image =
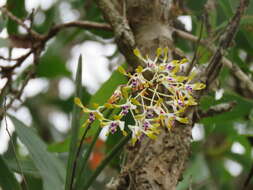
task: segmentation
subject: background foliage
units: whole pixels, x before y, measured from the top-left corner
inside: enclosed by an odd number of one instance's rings
[[[63,30],[47,44],[36,68],[36,73],[34,77],[47,81],[48,86],[34,96],[23,96],[22,104],[18,101],[10,111],[10,117],[15,127],[15,131],[11,137],[13,143],[9,142],[8,149],[0,157],[0,185],[3,190],[20,189],[27,187],[27,189],[62,189],[66,181],[65,174],[70,173],[71,163],[67,168],[68,153],[71,142],[71,136],[76,135],[76,141],[71,143],[78,143],[78,129],[74,134],[68,130],[61,133],[50,118],[55,111],[65,115],[69,120],[75,117],[77,122],[80,117],[78,110],[72,116],[74,91],[66,98],[61,98],[58,87],[62,79],[67,79],[74,82],[76,86],[82,86],[76,89],[86,106],[91,106],[95,103],[101,104],[105,102],[117,86],[127,81],[118,71],[112,71],[117,65],[125,64],[117,49],[109,56],[103,57],[109,61],[108,68],[111,73],[110,78],[102,84],[100,88],[95,92],[85,85],[81,85],[80,73],[76,83],[73,74],[77,68],[69,68],[68,63],[73,56],[72,52],[76,50],[75,46],[91,41],[104,45],[113,43],[113,33],[105,30],[86,30],[79,28],[71,28]],[[195,190],[207,189],[240,189],[250,171],[252,163],[253,121],[253,96],[227,68],[223,68],[214,92],[207,95],[201,100],[200,108],[206,110],[211,106],[232,101],[237,103],[232,111],[201,119],[193,130],[192,153],[188,163],[188,167],[183,179],[178,186],[178,190],[183,190],[191,187]],[[207,0],[186,0],[184,7],[192,23],[192,35],[199,36],[203,24],[202,38],[211,37],[213,43],[217,45],[217,37],[224,31],[224,27],[235,10],[238,0],[218,0],[213,4],[209,3],[207,9]],[[34,11],[34,15],[42,15],[40,22],[34,22],[33,26],[34,30],[42,34],[46,32],[56,23],[64,22],[62,10],[64,6],[68,7],[63,14],[77,14],[80,20],[96,21],[104,23],[101,13],[94,1],[86,0],[73,0],[69,1],[55,1],[46,9],[41,6]],[[251,1],[247,14],[243,16],[240,28],[233,45],[227,53],[227,58],[237,65],[248,75],[252,75],[253,67],[253,2]],[[101,162],[122,138],[121,134],[109,135],[105,141],[101,139],[91,142],[101,132],[95,122],[84,141],[84,154],[94,143],[94,148],[85,171],[80,174],[86,180]],[[124,153],[117,153],[109,165],[91,186],[95,189],[104,189],[104,185],[119,171],[124,158]],[[7,5],[10,11],[19,18],[25,19],[29,17],[28,6],[24,7],[28,1],[22,0],[7,0]],[[9,35],[22,33],[17,23],[1,14],[0,27],[1,32],[7,29]],[[196,48],[196,44],[176,36],[175,41],[177,47],[183,51],[191,59]],[[28,111],[32,119],[29,128],[15,117],[21,105]],[[206,64],[211,56],[210,52],[200,45],[198,53],[198,64]],[[1,37],[0,42],[0,49],[8,49],[9,53],[17,48],[10,48],[12,42],[7,38]],[[17,78],[12,85],[16,88],[25,78],[26,74],[17,70]],[[20,167],[26,180],[19,183],[15,174],[19,173],[22,178]],[[6,124],[3,119],[1,131],[5,131]],[[208,21],[203,20],[204,14],[208,14]],[[1,96],[1,108],[5,105]],[[25,146],[29,154],[23,152]],[[83,66],[85,71],[86,64],[84,61]],[[72,127],[80,123],[72,123]],[[30,69],[29,64],[24,70]],[[0,64],[6,64],[2,59]],[[84,57],[86,52],[81,52]],[[73,154],[78,150],[72,150]],[[78,172],[81,166],[77,167]]]

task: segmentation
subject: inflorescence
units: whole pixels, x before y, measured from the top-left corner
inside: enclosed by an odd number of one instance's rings
[[[197,74],[193,71],[187,76],[180,75],[188,61],[187,59],[169,61],[168,56],[168,49],[157,48],[155,60],[150,59],[149,56],[143,57],[137,48],[134,50],[134,54],[147,66],[143,67],[139,66],[138,67],[133,74],[126,72],[122,66],[118,68],[119,72],[123,74],[129,78],[128,83],[119,86],[114,92],[107,102],[103,106],[99,106],[94,110],[89,109],[82,104],[79,98],[75,98],[75,103],[82,108],[82,111],[89,114],[87,121],[83,124],[86,126],[92,123],[96,120],[99,120],[101,127],[108,127],[108,133],[114,133],[119,129],[122,131],[123,135],[127,135],[125,128],[125,122],[121,120],[126,114],[130,113],[134,119],[135,125],[128,125],[128,127],[132,133],[132,145],[145,136],[145,135],[154,140],[160,132],[160,127],[165,126],[170,130],[175,124],[177,122],[184,124],[189,124],[188,117],[184,117],[184,111],[190,106],[198,105],[193,96],[193,91],[205,88],[205,84],[198,82],[194,83],[193,80]],[[104,113],[102,112],[107,109],[120,109],[119,114],[114,115],[113,119],[106,118]]]

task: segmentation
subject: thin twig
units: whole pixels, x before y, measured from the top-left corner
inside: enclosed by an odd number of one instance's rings
[[[232,71],[237,78],[240,79],[241,82],[245,84],[248,90],[253,94],[253,82],[248,75],[244,73],[240,68],[240,67],[234,64],[228,59],[225,57],[223,57],[221,61],[224,65],[225,66]],[[198,41],[198,37],[195,36],[187,32],[181,31],[183,30],[174,29],[174,30],[180,37],[191,41],[196,42]],[[212,45],[207,41],[202,39],[201,41],[200,39],[200,44],[206,48],[211,52],[214,53],[217,48],[213,45]]]
[[[46,41],[54,36],[63,29],[67,28],[76,27],[87,29],[100,29],[108,31],[112,31],[111,26],[105,23],[100,23],[88,21],[72,21],[74,22],[70,22],[62,24],[56,25],[49,30],[48,34],[47,34],[42,37],[44,41]]]
[[[249,173],[244,183],[243,184],[242,190],[246,190],[249,184],[251,179],[253,176],[253,165],[252,165]]]
[[[84,141],[89,130],[91,126],[91,124],[89,124],[85,129],[84,134],[83,134],[79,145],[75,156],[75,160],[74,161],[72,170],[71,175],[70,188],[71,190],[73,189],[74,179],[76,171],[77,163],[78,159],[79,159],[83,144]]]
[[[6,107],[6,109],[9,109],[12,105],[15,100],[19,100],[20,98],[23,93],[24,89],[25,88],[29,81],[33,76],[35,72],[33,71],[35,70],[30,70],[20,89],[19,89],[17,93],[10,101]]]
[[[4,7],[0,7],[0,10],[12,20],[16,22],[19,25],[26,29],[29,34],[31,34],[32,37],[36,39],[41,39],[41,35],[27,26],[28,25],[24,24],[24,21],[20,19],[11,13],[8,9]]]
[[[220,38],[219,40],[220,42],[217,49],[211,59],[207,68],[206,69],[206,84],[209,85],[216,79],[222,67],[222,63],[221,61],[224,54],[224,52],[230,45],[236,34],[239,27],[240,22],[241,18],[243,15],[245,10],[249,3],[249,0],[240,0],[240,2],[236,12],[228,24],[224,33]]]
[[[197,120],[207,117],[213,117],[213,116],[221,114],[227,112],[231,111],[231,109],[233,109],[234,105],[235,107],[237,103],[234,101],[231,102],[223,103],[212,106],[207,110],[205,110],[207,111],[199,110],[196,112],[196,116]]]
[[[136,67],[139,65],[139,61],[137,58],[132,52],[135,47],[135,38],[126,18],[118,12],[114,5],[111,1],[103,0],[96,0],[97,4],[104,14],[105,19],[109,22],[114,32],[115,38],[118,45],[120,51],[124,54],[127,61],[131,66]]]
[[[195,52],[194,50],[194,55],[192,61],[190,63],[189,67],[187,68],[186,75],[190,75],[189,74],[193,68],[197,60],[198,50],[202,36],[203,30],[203,20],[201,24],[200,32],[196,45]]]

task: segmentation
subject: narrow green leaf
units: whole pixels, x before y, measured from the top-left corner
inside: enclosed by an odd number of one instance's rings
[[[37,178],[41,178],[41,176],[38,170],[35,166],[31,159],[29,157],[28,159],[24,159],[20,160],[19,161],[19,165],[18,165],[18,164],[15,159],[8,159],[8,162],[6,163],[11,170],[18,173],[20,172],[19,166],[21,166],[22,170],[22,171],[25,175],[29,175]]]
[[[47,50],[45,54],[41,57],[40,62],[40,63],[37,68],[37,73],[39,77],[55,78],[61,76],[69,76],[70,74],[66,67],[64,56],[61,55],[60,48],[62,44],[60,43],[53,43]],[[50,69],[50,70],[48,69],[49,67]]]
[[[66,190],[70,190],[73,182],[73,178],[75,174],[75,171],[73,171],[75,161],[77,152],[78,139],[78,135],[80,124],[80,113],[81,109],[77,106],[74,104],[72,115],[71,132],[71,137],[69,151],[68,163],[66,181],[65,188]],[[76,76],[76,97],[81,97],[81,93],[82,71],[82,56],[80,56],[78,62],[78,64]]]
[[[110,97],[114,91],[119,85],[128,83],[127,82],[127,78],[123,75],[118,72],[119,71],[114,71],[111,76],[101,87],[91,98],[89,102],[90,107],[93,103],[96,103],[100,105],[103,105]],[[66,138],[63,142],[58,143],[54,143],[53,145],[49,147],[51,151],[58,149],[60,150],[60,152],[67,152],[70,144],[70,138]],[[93,136],[96,132],[99,127],[99,122],[95,121],[92,126],[88,133],[87,137]],[[80,129],[79,137],[80,139],[83,132],[83,128]],[[83,122],[86,118],[87,120],[87,116],[83,116]],[[126,65],[122,66],[126,69]]]
[[[28,186],[27,190],[43,190],[43,184],[41,178],[34,177],[29,175],[25,175],[25,176]]]
[[[90,155],[98,138],[100,133],[102,129],[103,128],[98,128],[96,133],[91,143],[86,151],[84,155],[81,159],[82,159],[78,174],[76,185],[77,186],[75,186],[77,190],[81,190],[81,186],[82,184],[85,180],[86,174],[85,175],[86,169]]]
[[[63,165],[59,159],[51,153],[48,152],[46,144],[35,134],[33,129],[26,126],[23,123],[12,116],[9,116],[13,123],[18,136],[22,142],[26,146],[29,151],[31,158],[39,172],[43,180],[43,184],[44,190],[52,190],[59,189],[59,190],[63,189],[64,180],[65,174],[65,169]]]
[[[82,189],[88,189],[93,182],[98,176],[101,172],[110,162],[117,154],[117,153],[121,151],[124,145],[128,142],[131,137],[131,133],[129,133],[129,134],[121,139],[117,145],[112,149],[101,163],[96,169],[92,175],[88,178],[84,185]]]
[[[2,189],[3,190],[21,190],[19,183],[18,183],[13,174],[8,167],[3,159],[1,155],[0,156],[0,186]]]

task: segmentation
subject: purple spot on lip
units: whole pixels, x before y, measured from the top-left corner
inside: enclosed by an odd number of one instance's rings
[[[92,122],[95,120],[95,114],[91,112],[90,114],[89,112],[89,121]]]
[[[131,107],[127,105],[123,105],[125,106],[122,106],[123,111],[124,110],[127,110]]]
[[[192,91],[193,90],[191,86],[186,86],[186,90]]]
[[[172,70],[173,68],[173,66],[169,65],[167,65],[166,68],[168,70]]]
[[[182,101],[180,100],[178,100],[178,104],[181,106],[183,106],[184,105]]]
[[[115,129],[111,129],[111,133],[113,134],[117,131]]]
[[[143,125],[145,131],[148,130],[149,126],[149,124],[146,120]]]
[[[130,107],[131,106],[125,105],[123,106],[122,107],[122,112],[120,112],[124,115],[126,115],[129,111]]]
[[[123,110],[122,113],[124,115],[125,115],[130,111],[127,110]]]
[[[136,87],[138,83],[136,79],[133,79],[131,83],[133,87]]]
[[[154,115],[152,110],[148,110],[146,114],[147,116],[147,118],[152,118]]]
[[[114,122],[112,122],[109,127],[109,130],[112,134],[116,132],[118,125],[118,123]]]
[[[112,124],[111,122],[111,127],[116,127],[118,124],[114,122]]]

